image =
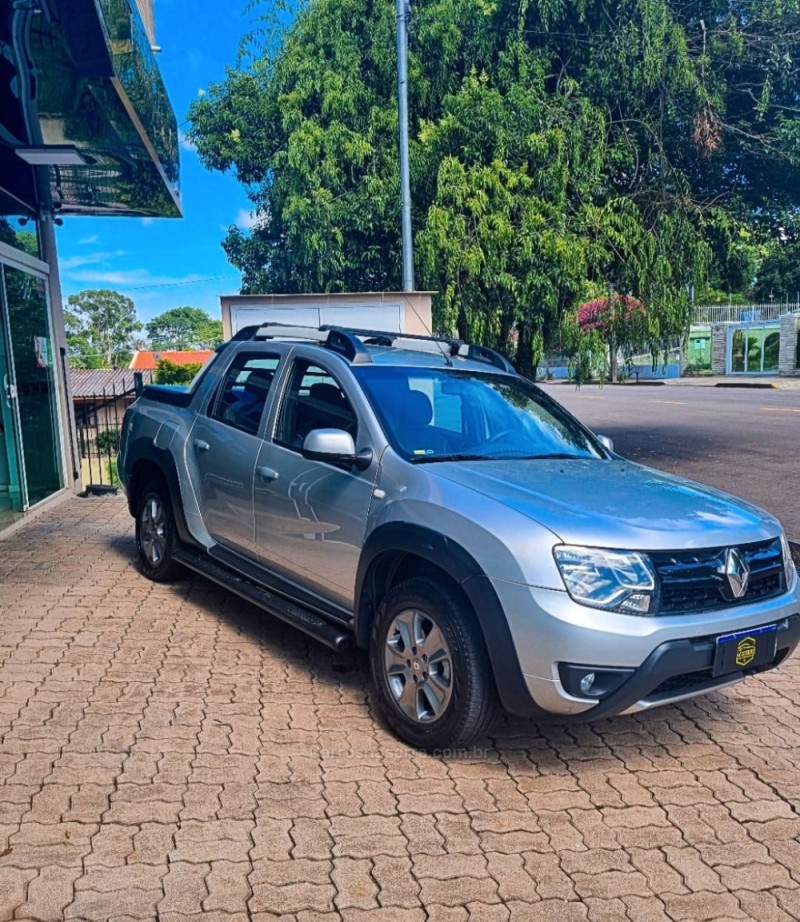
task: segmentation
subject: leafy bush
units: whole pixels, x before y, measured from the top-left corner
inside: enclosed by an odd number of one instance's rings
[[[101,453],[108,454],[115,454],[119,451],[120,435],[119,430],[110,428],[99,432],[95,439],[96,446]]]
[[[179,364],[163,358],[156,361],[155,383],[167,385],[171,384],[180,385],[187,385],[191,382],[202,367],[202,363],[197,363]]]

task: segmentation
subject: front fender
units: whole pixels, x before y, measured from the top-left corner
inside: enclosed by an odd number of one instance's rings
[[[375,610],[376,587],[374,580],[377,560],[388,552],[397,552],[398,559],[407,554],[424,559],[446,573],[457,582],[467,598],[476,616],[488,653],[498,691],[504,707],[510,712],[529,716],[538,714],[527,687],[505,614],[492,584],[474,557],[459,544],[447,536],[426,527],[406,522],[396,522],[381,526],[370,534],[362,551],[356,579],[354,631],[358,645],[367,649]]]

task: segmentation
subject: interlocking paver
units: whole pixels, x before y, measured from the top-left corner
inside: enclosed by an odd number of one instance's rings
[[[249,920],[427,922],[562,922],[786,922],[800,916],[800,659],[740,686],[676,707],[586,725],[541,727],[509,718],[472,752],[449,760],[416,752],[400,743],[374,718],[365,657],[333,655],[196,576],[169,586],[148,583],[133,566],[132,525],[122,500],[74,500],[32,522],[0,546],[0,920],[11,919],[234,922]]]

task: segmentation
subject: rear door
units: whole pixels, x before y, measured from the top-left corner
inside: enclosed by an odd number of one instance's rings
[[[250,556],[254,554],[253,478],[261,442],[260,433],[273,382],[280,360],[280,355],[259,351],[243,351],[238,353],[225,373],[209,405],[198,414],[187,445],[187,461],[205,526],[214,539],[220,544]]]

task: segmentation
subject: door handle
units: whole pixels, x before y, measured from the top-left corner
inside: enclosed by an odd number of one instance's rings
[[[272,481],[278,479],[279,475],[279,472],[267,466],[258,466],[256,470],[260,478],[267,481]]]
[[[196,450],[204,452],[210,450],[210,444],[203,440],[197,438],[193,440],[193,444]]]

